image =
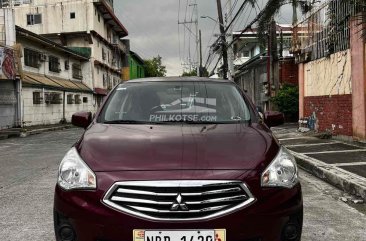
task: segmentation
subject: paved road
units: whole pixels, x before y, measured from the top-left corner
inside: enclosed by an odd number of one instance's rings
[[[64,154],[83,132],[78,129],[72,129],[63,131],[48,133],[21,139],[0,140],[0,241],[21,241],[28,240],[47,241],[54,240],[52,214],[53,191],[58,165]],[[365,228],[366,218],[365,204],[359,205],[355,208],[348,205],[339,200],[343,193],[323,182],[306,173],[301,172],[301,182],[303,186],[305,210],[303,240],[307,241],[328,240],[353,241],[366,240]]]

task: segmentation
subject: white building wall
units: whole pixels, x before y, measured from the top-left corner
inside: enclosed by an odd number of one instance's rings
[[[15,21],[17,25],[27,29],[38,34],[44,34],[78,32],[85,32],[89,33],[93,30],[105,39],[111,42],[116,35],[112,29],[107,25],[102,15],[94,5],[92,0],[75,0],[71,1],[49,0],[35,0],[30,4],[25,4],[14,7],[15,11]],[[42,24],[27,25],[27,14],[42,14]],[[75,19],[70,18],[70,13],[75,13]],[[109,29],[111,34],[108,36]]]
[[[90,47],[92,52],[89,65],[83,67],[83,75],[84,77],[83,82],[88,85],[91,89],[96,88],[102,88],[106,89],[108,86],[103,84],[103,74],[108,72],[106,69],[99,67],[99,72],[93,61],[96,60],[116,69],[121,69],[122,63],[120,56],[116,62],[112,63],[113,56],[115,50],[109,45],[94,36],[90,31],[95,31],[104,39],[111,43],[116,41],[121,49],[126,49],[119,38],[114,38],[116,34],[105,21],[102,15],[94,4],[94,0],[34,0],[29,4],[24,4],[14,7],[15,11],[15,21],[17,25],[38,34],[54,34],[53,41],[61,44],[60,38],[56,38],[58,33],[87,33],[92,39],[92,45],[85,36],[70,38],[70,34],[67,40],[67,45],[77,47]],[[42,24],[27,25],[27,14],[35,14],[37,13],[42,14]],[[45,62],[42,67],[37,70],[31,70],[42,74],[47,73],[48,66]],[[121,74],[112,73],[113,76],[121,79]],[[102,54],[103,48],[107,57],[103,60]],[[70,18],[71,12],[75,13],[75,19]],[[64,73],[59,74],[63,75]]]
[[[21,60],[23,68],[23,71],[44,75],[57,77],[59,78],[68,79],[85,83],[91,82],[88,80],[91,78],[90,73],[90,63],[87,61],[81,61],[71,57],[67,57],[63,54],[52,49],[43,48],[39,45],[24,39],[21,39],[17,42],[22,45],[21,49],[23,54],[23,58]],[[24,58],[24,50],[25,48],[40,52],[47,55],[47,60],[41,63],[39,68],[30,67],[25,65]],[[59,58],[61,71],[59,73],[57,72],[49,71],[49,56],[54,56]],[[83,80],[73,78],[72,69],[72,65],[73,63],[81,64],[83,76]],[[69,61],[69,68],[67,71],[65,68],[65,61]]]
[[[15,35],[14,12],[12,9],[8,8],[4,8],[0,9],[0,40],[3,45],[9,46],[13,46],[15,43],[16,39]]]
[[[33,104],[33,92],[42,92],[43,94],[49,92],[55,93],[59,93],[63,98],[64,92],[62,91],[52,90],[48,89],[36,88],[31,88],[27,87],[22,89],[23,101],[23,121],[25,124],[25,126],[58,124],[63,120],[64,116],[63,108],[65,104],[65,118],[67,122],[71,122],[71,118],[74,113],[81,111],[88,111],[92,112],[95,111],[94,103],[92,94],[85,93],[67,92],[65,93],[65,97],[62,104],[48,104],[44,103],[40,104]],[[86,97],[88,98],[88,103],[74,104],[67,104],[67,94],[72,94],[74,95],[79,94],[81,98]]]
[[[31,88],[23,88],[22,92],[23,102],[23,123],[27,126],[37,125],[56,124],[60,123],[63,118],[63,104],[55,105],[49,105],[45,104],[33,105],[33,91],[40,91],[44,93],[47,92],[43,89]],[[60,93],[62,96],[63,92],[61,91],[51,91],[53,92]]]
[[[89,32],[93,27],[93,21],[90,21],[89,17],[92,13],[94,7],[92,2],[85,0],[63,1],[48,1],[35,1],[31,4],[22,5],[14,7],[15,11],[15,23],[19,26],[27,29],[38,34],[43,34],[67,32],[78,32],[85,31]],[[27,25],[27,14],[42,14],[42,24]],[[70,13],[75,12],[75,18],[71,20]]]
[[[23,122],[27,125],[40,125],[57,124],[65,118],[67,122],[70,122],[73,114],[79,111],[87,111],[96,112],[96,104],[92,93],[74,92],[70,92],[66,91],[43,88],[29,87],[25,86],[22,90]],[[44,48],[39,43],[28,40],[30,39],[19,37],[18,42],[21,46],[23,56],[21,60],[23,71],[40,75],[45,75],[51,77],[55,77],[67,80],[82,82],[92,89],[92,63],[88,61],[81,61],[71,56],[67,53],[51,48]],[[30,67],[25,65],[24,56],[24,49],[26,48],[40,52],[47,55],[47,60],[41,63],[39,68]],[[60,93],[63,100],[61,104],[49,104],[45,103],[45,93]],[[59,58],[61,71],[60,73],[49,71],[49,55]],[[67,94],[79,95],[83,101],[83,97],[87,97],[88,99],[87,103],[75,104],[67,104]],[[77,63],[81,64],[83,77],[82,81],[72,77],[72,63]],[[33,92],[41,92],[42,94],[43,100],[41,104],[33,104]],[[65,70],[65,61],[69,60],[69,69]]]
[[[71,122],[72,115],[76,113],[77,112],[83,111],[94,112],[96,111],[95,106],[95,102],[93,98],[93,94],[72,92],[66,92],[65,95],[65,101],[64,99],[65,107],[65,118],[67,122]],[[67,95],[69,94],[76,95],[80,95],[81,97],[81,99],[82,101],[84,97],[87,97],[88,101],[87,103],[75,104],[67,104]]]

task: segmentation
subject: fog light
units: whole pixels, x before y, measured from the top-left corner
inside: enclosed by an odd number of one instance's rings
[[[75,241],[76,236],[74,231],[72,227],[69,225],[64,225],[60,227],[58,233],[60,240],[61,241]]]
[[[298,230],[298,226],[296,224],[290,223],[284,227],[283,233],[284,239],[285,241],[289,241],[298,240],[299,233]]]

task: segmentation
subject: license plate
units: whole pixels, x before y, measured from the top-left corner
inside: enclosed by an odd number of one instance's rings
[[[222,229],[210,230],[133,230],[134,241],[226,241],[226,230]]]

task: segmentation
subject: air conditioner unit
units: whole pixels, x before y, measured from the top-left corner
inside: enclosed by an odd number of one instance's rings
[[[47,59],[47,55],[45,54],[40,54],[39,59],[41,60],[39,61],[45,62]]]

